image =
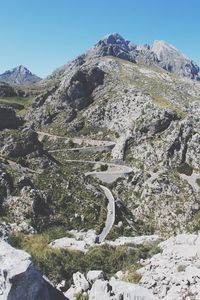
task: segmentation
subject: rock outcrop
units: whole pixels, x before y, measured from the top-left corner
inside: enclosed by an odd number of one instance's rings
[[[200,69],[198,65],[193,61],[178,50],[173,46],[169,44],[164,41],[156,40],[151,47],[151,51],[155,53],[157,57],[159,62],[158,64],[163,68],[170,72],[177,74],[177,75],[193,79],[197,79],[198,80],[200,79],[200,75],[199,73]]]
[[[106,276],[104,272],[101,270],[92,270],[88,272],[87,275],[87,279],[90,284],[92,284],[97,280],[106,280]]]
[[[82,295],[86,297],[90,300],[111,300],[128,299],[133,300],[137,299],[150,300],[156,300],[157,298],[153,296],[153,294],[145,288],[138,285],[129,283],[112,278],[110,281],[106,280],[104,276],[102,271],[94,271],[96,270],[88,272],[87,278],[91,278],[91,272],[97,276],[92,276],[93,280],[90,280],[91,285],[87,282],[83,274],[79,273],[74,274],[73,279],[74,277],[74,285],[67,291],[65,295],[70,299],[68,300],[74,300],[76,295]]]
[[[21,123],[21,119],[18,117],[17,117],[15,112],[14,109],[11,108],[6,106],[1,105],[0,108],[0,131],[6,128],[12,129],[16,129]]]
[[[25,234],[35,234],[36,232],[36,230],[30,225],[25,222],[19,223],[12,223],[6,224],[5,222],[1,222],[3,223],[0,223],[0,240],[7,241],[9,240],[9,235],[13,233],[20,232],[21,232]]]
[[[17,250],[13,248],[4,241],[0,241],[0,299],[3,300],[56,300],[54,299],[61,300],[67,299],[62,293],[54,288],[52,284],[37,271],[32,262],[30,256],[25,252],[21,250]]]
[[[37,133],[30,128],[23,128],[20,132],[16,132],[16,135],[12,137],[10,141],[6,143],[2,150],[4,154],[4,155],[13,157],[17,158],[18,157],[23,157],[29,154],[34,152],[41,153],[43,152],[42,148],[42,144],[38,141],[38,138]]]
[[[142,278],[140,281],[140,285],[144,286],[152,291],[154,295],[161,299],[165,300],[200,299],[200,268],[199,270],[200,262],[200,236],[193,234],[183,234],[171,238],[159,244],[159,247],[164,251],[156,255],[144,262],[144,267],[138,271],[142,274]]]
[[[0,97],[13,97],[17,96],[17,94],[14,88],[8,84],[3,82],[0,82]]]

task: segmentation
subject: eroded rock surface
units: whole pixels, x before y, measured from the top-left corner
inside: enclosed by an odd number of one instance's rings
[[[170,300],[192,299],[197,300],[200,298],[200,236],[195,234],[183,234],[171,238],[159,244],[163,252],[156,255],[146,261],[144,267],[139,270],[143,276],[140,282],[141,285],[151,290],[159,299]]]
[[[0,300],[28,300],[56,300],[54,299],[62,300],[67,299],[59,291],[55,289],[51,283],[40,274],[35,268],[31,260],[30,255],[25,252],[21,250],[17,250],[13,248],[4,241],[0,241]]]
[[[19,117],[17,117],[15,111],[11,108],[4,106],[0,105],[0,130],[2,130],[6,128],[11,128],[15,129],[16,128],[20,125],[21,121]]]

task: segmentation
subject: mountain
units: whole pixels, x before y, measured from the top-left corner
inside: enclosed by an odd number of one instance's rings
[[[154,41],[153,45],[151,47],[151,51],[155,53],[159,61],[159,65],[168,71],[171,72],[175,73],[180,76],[187,77],[193,79],[200,79],[199,75],[200,69],[198,65],[189,58],[179,51],[173,46],[169,44],[164,41]]]
[[[125,180],[121,185],[122,189],[115,189],[119,199],[124,199],[135,218],[146,223],[148,228],[154,227],[153,232],[168,231],[168,233],[177,230],[184,231],[188,222],[192,222],[192,215],[199,210],[198,198],[199,188],[197,183],[200,177],[199,170],[200,161],[198,140],[199,136],[200,82],[186,77],[182,74],[178,76],[166,70],[166,63],[164,68],[159,65],[163,55],[174,57],[174,66],[180,56],[181,60],[188,60],[174,48],[163,43],[155,42],[151,51],[151,46],[136,46],[116,35],[106,37],[84,54],[55,72],[49,80],[56,77],[58,81],[52,90],[38,96],[30,109],[26,114],[25,118],[41,131],[60,136],[60,135],[84,137],[89,139],[108,138],[116,143],[110,154],[109,161],[126,162],[134,171],[133,179],[129,183]],[[134,51],[140,52],[137,57],[137,63],[132,60]],[[175,219],[172,211],[176,206],[179,213]],[[152,211],[156,201],[156,210]],[[128,56],[126,60],[124,56],[125,52]],[[169,226],[165,227],[166,219]],[[111,49],[116,55],[111,55]],[[190,186],[193,191],[190,196]],[[173,68],[172,72],[179,72]],[[88,160],[92,159],[88,153]],[[131,194],[130,200],[127,194]],[[180,191],[174,194],[175,190]],[[173,197],[174,201],[169,197]]]
[[[19,85],[30,85],[36,83],[42,79],[30,72],[28,69],[21,65],[20,65],[10,70],[9,70],[0,75],[0,81],[5,82],[10,84]]]
[[[13,246],[30,253],[38,270],[45,275],[60,289],[65,292],[67,299],[81,298],[99,300],[99,294],[102,299],[119,299],[119,295],[149,299],[186,299],[188,295],[199,300],[199,279],[200,181],[200,86],[198,66],[173,46],[163,41],[156,41],[151,45],[136,45],[117,34],[113,34],[105,37],[87,51],[72,61],[54,71],[51,75],[37,85],[30,87],[29,96],[21,99],[23,106],[21,110],[15,104],[19,97],[7,97],[0,105],[1,122],[0,135],[0,238],[8,242]],[[3,293],[8,291],[6,278],[0,266],[0,280],[3,284]],[[2,85],[2,95],[10,95],[10,85]],[[17,271],[19,283],[23,284],[23,278]],[[109,279],[114,274],[123,281]],[[170,273],[166,281],[166,267]],[[132,282],[125,284],[123,280]]]
[[[159,66],[170,72],[180,76],[196,80],[200,80],[200,70],[198,65],[194,61],[183,54],[174,47],[166,42],[162,41],[154,41],[152,45],[144,44],[146,45],[137,45],[128,40],[124,39],[122,36],[117,33],[107,35],[98,42],[90,49],[68,64],[58,69],[54,72],[50,78],[54,77],[58,77],[64,73],[66,69],[68,69],[74,65],[79,65],[83,64],[86,60],[90,60],[98,57],[111,56],[126,60],[135,63]]]

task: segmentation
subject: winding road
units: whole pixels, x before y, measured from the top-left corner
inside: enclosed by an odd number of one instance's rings
[[[103,182],[108,183],[112,183],[117,179],[122,177],[132,172],[132,168],[121,164],[109,163],[101,161],[79,160],[65,160],[65,162],[74,163],[94,164],[95,166],[106,165],[108,167],[106,171],[97,171],[97,170],[85,173],[85,176],[92,176],[97,178]],[[53,153],[53,152],[72,151],[85,150],[92,151],[98,148],[98,151],[104,150],[105,146],[106,147],[111,150],[115,146],[115,142],[109,141],[92,140],[88,139],[76,138],[70,138],[62,136],[55,135],[39,131],[37,133],[41,142],[46,135],[54,140],[58,138],[64,139],[67,141],[71,140],[75,143],[82,145],[84,143],[90,146],[87,146],[79,148],[61,149],[52,150],[48,150],[48,152]],[[102,243],[106,237],[109,233],[113,226],[115,221],[115,200],[111,192],[106,186],[100,185],[100,187],[103,191],[105,195],[108,200],[107,211],[107,216],[104,227],[101,233],[97,237],[98,243]]]
[[[102,185],[100,185],[101,188],[104,192],[108,200],[107,211],[107,216],[104,229],[102,231],[98,236],[99,242],[100,243],[104,241],[106,237],[109,233],[113,226],[115,221],[115,200],[110,190],[106,187]]]

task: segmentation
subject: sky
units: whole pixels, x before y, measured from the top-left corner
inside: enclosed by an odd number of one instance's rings
[[[79,0],[0,0],[0,37],[1,41],[0,52],[0,73],[21,64],[25,66],[34,73],[44,78],[54,70],[88,49],[104,36],[110,33],[119,33],[125,38],[137,44],[148,43],[152,43],[156,39],[162,39],[172,44],[194,60],[200,65],[200,0]]]

